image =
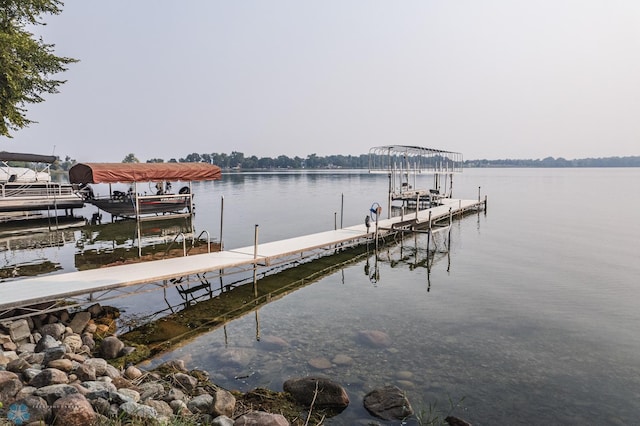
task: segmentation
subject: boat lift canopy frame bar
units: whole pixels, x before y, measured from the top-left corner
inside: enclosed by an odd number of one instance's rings
[[[369,169],[370,173],[391,173],[398,170],[403,170],[412,171],[418,173],[441,173],[445,174],[454,173],[461,173],[463,168],[463,157],[461,153],[430,148],[400,145],[390,145],[386,146],[380,146],[371,148],[369,152]]]

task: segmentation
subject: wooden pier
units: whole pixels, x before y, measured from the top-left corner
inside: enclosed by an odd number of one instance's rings
[[[178,286],[187,276],[201,276],[207,272],[218,271],[219,276],[232,273],[239,268],[248,271],[288,262],[313,254],[320,256],[326,250],[334,251],[336,247],[362,244],[374,238],[402,231],[430,228],[430,225],[472,211],[479,211],[486,208],[486,200],[442,199],[440,205],[394,217],[370,223],[370,228],[363,224],[299,237],[217,252],[74,272],[23,279],[0,283],[0,317],[17,318],[10,313],[21,307],[20,317],[77,306],[115,297],[122,292],[134,288],[129,294]]]

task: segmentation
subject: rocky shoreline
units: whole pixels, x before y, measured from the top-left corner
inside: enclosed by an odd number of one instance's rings
[[[127,357],[144,349],[124,344],[115,334],[116,309],[96,305],[72,314],[64,310],[51,314],[43,314],[9,322],[0,322],[0,424],[50,424],[72,426],[131,424],[205,424],[225,426],[258,425],[294,425],[317,424],[345,409],[350,404],[348,392],[339,384],[325,377],[305,377],[286,380],[283,385],[284,392],[256,389],[247,393],[231,392],[212,383],[206,371],[188,369],[181,360],[168,361],[152,371],[144,371],[133,365],[126,365]],[[403,391],[393,385],[370,391],[362,402],[372,416],[385,420],[404,419],[413,415],[413,410]],[[466,425],[462,419],[446,418],[449,424]],[[378,424],[372,419],[365,424]]]

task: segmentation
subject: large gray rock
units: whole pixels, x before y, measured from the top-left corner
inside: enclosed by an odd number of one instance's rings
[[[104,391],[111,392],[116,392],[117,388],[111,383],[104,381],[86,381],[81,384],[85,388],[90,392]]]
[[[92,334],[90,333],[83,333],[81,336],[82,341],[85,346],[89,348],[89,350],[93,350],[95,348],[96,344]]]
[[[48,324],[43,325],[39,330],[43,337],[47,335],[51,336],[56,340],[60,340],[65,332],[65,326],[57,321],[56,323]]]
[[[112,379],[121,378],[122,376],[120,370],[113,366],[109,364],[106,367],[104,375]]]
[[[273,414],[265,412],[259,411],[252,411],[237,418],[233,424],[235,426],[246,426],[250,425],[271,426],[289,426],[289,422],[287,421],[285,417],[279,414]]]
[[[198,384],[198,380],[194,377],[184,373],[175,373],[171,375],[170,374],[169,378],[173,384],[179,388],[183,389],[190,394],[195,389]]]
[[[68,326],[73,330],[74,333],[81,334],[91,319],[91,313],[84,311],[82,311],[75,314],[72,320]]]
[[[18,374],[20,374],[25,370],[32,367],[30,363],[25,360],[21,358],[19,358],[9,362],[6,366],[6,370]]]
[[[49,335],[44,335],[38,340],[36,345],[35,348],[35,352],[41,352],[46,350],[47,349],[59,346],[60,344],[57,339]]]
[[[140,399],[143,401],[148,398],[154,399],[157,397],[164,395],[164,387],[161,383],[153,382],[142,383],[138,388],[140,395]]]
[[[54,419],[54,425],[73,426],[85,426],[93,424],[96,418],[96,413],[91,405],[83,395],[79,394],[73,394],[61,398],[55,401],[52,405],[52,415]]]
[[[68,377],[66,373],[60,370],[53,368],[47,368],[43,370],[29,382],[29,385],[39,388],[52,385],[62,384],[66,384],[69,382]]]
[[[211,421],[211,426],[234,426],[234,420],[226,416],[219,416],[215,418]]]
[[[22,371],[22,376],[24,380],[28,383],[30,383],[42,370],[38,368],[26,368],[26,369]]]
[[[54,368],[66,372],[64,373],[68,373],[72,371],[74,367],[74,364],[72,360],[66,359],[62,358],[64,359],[59,359],[51,360],[51,361],[47,363],[47,367],[52,368]]]
[[[95,370],[95,374],[98,376],[101,376],[105,374],[107,369],[108,364],[105,359],[99,358],[90,358],[86,360],[84,364],[93,366]]]
[[[126,402],[120,405],[120,410],[130,418],[139,419],[155,419],[158,415],[157,411],[152,407],[132,402]]]
[[[23,384],[21,380],[17,377],[11,379],[5,380],[0,384],[0,401],[4,402],[5,404],[15,400],[17,393],[23,388]]]
[[[220,388],[217,388],[213,394],[213,404],[209,413],[215,416],[225,415],[226,416],[231,417],[235,409],[236,399],[230,392]]]
[[[48,365],[51,361],[60,359],[64,357],[66,350],[64,346],[54,346],[56,347],[51,347],[44,350],[44,355],[43,364]]]
[[[0,367],[5,366],[10,362],[19,358],[16,352],[14,351],[0,351]]]
[[[166,393],[163,399],[164,401],[169,402],[175,400],[180,400],[184,401],[187,399],[185,394],[182,390],[175,388],[171,388]]]
[[[101,344],[100,348],[102,357],[106,359],[113,359],[118,357],[121,351],[125,346],[123,342],[114,336],[109,336],[104,339]]]
[[[192,415],[193,414],[189,409],[184,401],[176,399],[177,400],[171,400],[169,404],[173,411],[175,415],[187,417]]]
[[[157,397],[164,395],[165,390],[161,383],[153,382],[148,382],[140,385],[139,390],[141,396],[141,400],[146,400],[147,398],[151,398],[155,399]]]
[[[77,377],[81,382],[90,381],[96,381],[96,370],[94,366],[90,364],[84,363],[78,366],[74,371]]]
[[[15,379],[19,379],[19,376],[15,372],[5,371],[0,370],[0,384],[4,383],[3,382]]]
[[[49,405],[45,399],[34,395],[30,395],[16,401],[15,402],[16,406],[25,406],[29,415],[29,422],[39,422],[44,424],[46,420],[49,415]]]
[[[129,401],[136,402],[140,402],[140,393],[137,391],[133,389],[125,388],[120,388],[122,389],[118,389],[117,393],[121,395],[123,396],[121,397],[128,399]]]
[[[302,378],[296,378],[290,379],[284,382],[283,387],[284,391],[290,393],[297,402],[309,408],[313,401],[314,407],[320,408],[343,409],[349,405],[349,398],[345,389],[340,385],[327,378],[315,377],[306,377]]]
[[[58,399],[72,394],[78,393],[78,390],[73,386],[65,384],[59,384],[57,385],[44,386],[38,389],[34,392],[34,396],[39,396],[43,398],[50,404],[51,404]]]
[[[139,378],[143,375],[142,371],[136,367],[132,365],[127,367],[124,373],[124,377],[131,380],[135,380]]]
[[[406,397],[405,392],[398,387],[389,385],[382,388],[376,389],[368,393],[364,398],[364,407],[373,415],[382,419],[389,420],[401,420],[413,414],[413,410],[410,403]]]
[[[71,334],[69,335],[64,337],[63,342],[62,340],[63,345],[64,345],[69,348],[69,352],[75,353],[79,351],[83,344],[84,344],[80,335],[78,334]]]
[[[143,404],[151,407],[156,410],[159,416],[168,417],[173,416],[173,410],[169,404],[163,401],[154,400],[150,399],[146,401]]]
[[[199,395],[191,399],[187,404],[188,409],[193,413],[199,413],[206,414],[210,413],[211,408],[213,404],[214,399],[212,395],[208,394],[202,394],[204,395]]]
[[[387,347],[391,345],[391,340],[389,336],[384,332],[379,330],[363,330],[358,332],[357,339],[360,342],[366,345],[376,348],[380,348]]]
[[[31,329],[27,320],[25,319],[21,319],[16,321],[11,322],[8,327],[10,336],[13,342],[17,343],[25,340],[31,338]]]

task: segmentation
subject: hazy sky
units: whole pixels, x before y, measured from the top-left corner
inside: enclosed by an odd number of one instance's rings
[[[416,145],[462,152],[465,159],[529,158],[558,157],[572,158],[640,155],[640,0],[434,0],[222,1],[66,0],[61,15],[44,17],[48,25],[37,29],[47,43],[56,44],[56,54],[81,59],[62,76],[69,81],[40,105],[29,106],[29,117],[40,122],[0,140],[0,150],[49,154],[69,156],[80,161],[121,161],[129,152],[141,159],[182,157],[192,152],[203,153],[238,151],[262,157],[368,153],[369,147],[391,144]]]

